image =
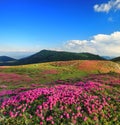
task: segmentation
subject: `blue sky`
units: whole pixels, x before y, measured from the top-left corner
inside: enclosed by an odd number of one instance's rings
[[[92,52],[96,54],[114,56],[120,56],[120,52],[117,50],[120,50],[120,37],[119,39],[120,31],[120,4],[120,0],[100,0],[102,1],[94,0],[0,0],[0,55],[6,54],[15,57],[20,54],[24,55],[30,53],[39,51],[43,49],[49,49],[60,50],[80,52]]]

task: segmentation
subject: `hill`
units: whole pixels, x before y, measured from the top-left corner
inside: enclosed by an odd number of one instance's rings
[[[89,53],[75,53],[71,52],[57,51],[45,50],[43,50],[39,52],[26,58],[21,59],[16,61],[15,65],[16,63],[17,65],[26,64],[31,64],[36,63],[49,62],[58,61],[62,61],[77,60],[103,60],[105,59],[99,56],[100,55],[96,55]]]
[[[113,58],[112,61],[119,62],[120,62],[120,57],[115,57],[117,58]]]
[[[4,62],[15,61],[16,59],[6,56],[0,56],[0,62]]]
[[[110,61],[106,61],[100,60],[102,61],[94,60],[74,60],[70,61],[62,61],[52,62],[33,64],[26,65],[12,66],[0,66],[0,72],[9,73],[16,73],[23,76],[7,76],[11,74],[4,74],[5,78],[4,79],[5,81],[9,79],[13,81],[14,81],[15,78],[15,84],[17,80],[18,81],[19,81],[21,86],[26,86],[26,80],[20,80],[19,77],[28,76],[30,76],[26,78],[32,77],[31,78],[35,80],[31,82],[34,83],[49,83],[53,81],[55,81],[59,79],[65,80],[68,79],[78,79],[84,76],[86,76],[90,74],[97,74],[113,72],[120,73],[120,65],[117,63]],[[17,87],[17,84],[16,86],[14,87]],[[18,85],[19,86],[19,83]]]
[[[119,94],[120,90],[120,70],[119,68],[120,64],[111,61],[85,60],[76,60],[72,61],[65,61],[49,62],[45,63],[24,65],[14,66],[0,66],[0,125],[46,125],[50,125],[54,124],[59,125],[64,125],[68,124],[69,125],[73,124],[80,125],[98,125],[96,124],[104,125],[102,124],[109,125],[119,125],[120,121],[120,98]]]

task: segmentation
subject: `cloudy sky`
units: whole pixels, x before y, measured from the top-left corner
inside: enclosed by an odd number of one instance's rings
[[[99,0],[101,1],[95,0],[0,0],[0,55],[6,55],[18,58],[32,54],[43,49],[47,49],[60,50],[76,52],[90,52],[96,54],[108,56],[120,56],[120,0]]]

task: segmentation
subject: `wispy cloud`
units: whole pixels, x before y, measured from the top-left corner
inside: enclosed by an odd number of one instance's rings
[[[94,10],[97,12],[105,12],[107,13],[111,10],[115,10],[113,11],[120,10],[120,0],[111,0],[106,3],[98,4],[94,5]]]
[[[116,32],[114,32],[108,35],[106,34],[99,34],[95,35],[89,40],[71,40],[67,41],[64,45],[64,48],[63,46],[61,50],[59,47],[59,50],[69,51],[78,52],[88,52],[97,54],[102,55],[116,56],[120,56],[120,32],[118,31]]]
[[[109,17],[108,20],[110,22],[114,22],[113,18],[111,17]]]

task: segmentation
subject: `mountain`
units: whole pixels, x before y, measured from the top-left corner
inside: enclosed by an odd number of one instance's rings
[[[114,58],[113,56],[100,56],[103,57],[105,59],[110,60]]]
[[[16,61],[15,64],[17,65],[26,64],[39,63],[46,62],[61,61],[76,60],[106,60],[98,55],[96,55],[89,53],[75,53],[71,52],[57,51],[47,50],[43,50],[39,52],[30,56]]]
[[[0,56],[0,63],[7,62],[15,61],[16,59],[6,56]]]
[[[120,57],[115,57],[117,58],[114,58],[110,61],[120,62]]]

